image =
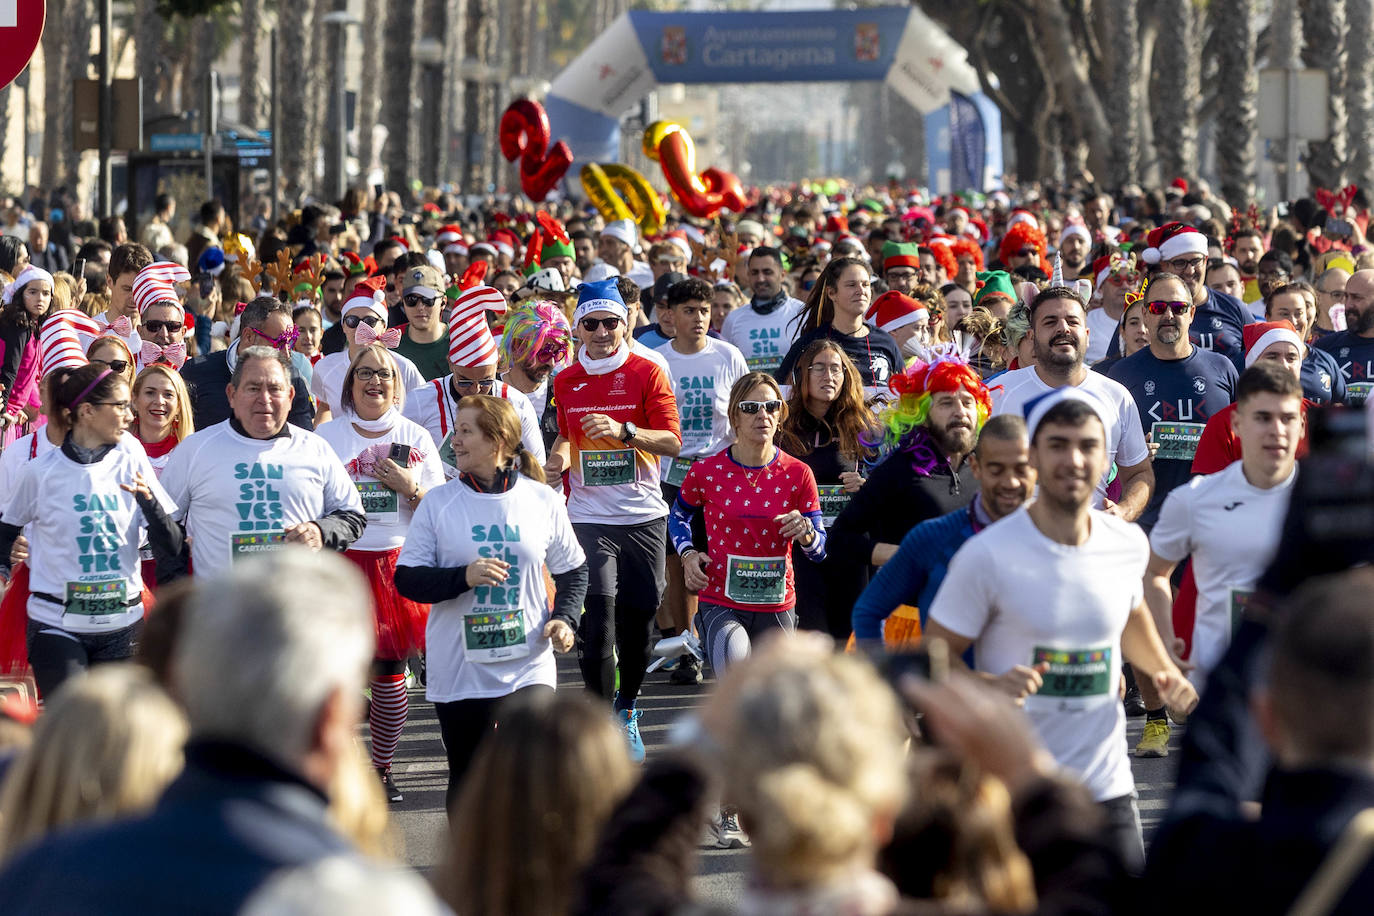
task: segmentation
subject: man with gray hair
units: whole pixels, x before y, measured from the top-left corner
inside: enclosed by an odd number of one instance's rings
[[[184,522],[191,537],[191,558],[196,576],[218,574],[237,561],[296,542],[312,549],[344,550],[361,535],[367,523],[359,493],[333,448],[316,434],[287,423],[292,389],[284,353],[257,345],[240,351],[226,392],[233,414],[228,420],[192,434],[173,452],[159,480],[179,507],[178,520]]]
[[[197,356],[181,369],[189,392],[196,430],[204,429],[229,419],[231,411],[225,392],[240,354],[249,347],[268,346],[290,355],[296,338],[291,307],[269,295],[255,297],[238,316],[239,333],[228,349]],[[309,391],[309,382],[293,364],[290,372],[293,394],[287,419],[291,424],[306,430],[314,430],[314,410]]]
[[[332,857],[346,857],[374,870],[329,823],[330,791],[356,751],[354,733],[362,711],[361,691],[375,646],[369,592],[363,577],[343,559],[295,548],[253,558],[198,588],[187,609],[172,657],[172,687],[185,708],[190,727],[185,769],[147,815],[58,834],[13,860],[0,876],[0,899],[7,914],[74,912],[117,914],[175,913],[232,914],[269,880]]]

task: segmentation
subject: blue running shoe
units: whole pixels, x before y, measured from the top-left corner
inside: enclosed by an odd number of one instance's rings
[[[642,712],[636,709],[618,710],[617,714],[625,731],[630,751],[632,762],[641,763],[645,758],[645,748],[639,732],[638,720]]]

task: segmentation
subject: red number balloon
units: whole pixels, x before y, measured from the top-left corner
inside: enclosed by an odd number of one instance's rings
[[[499,126],[499,137],[502,154],[510,162],[520,159],[520,174],[522,191],[533,201],[543,201],[563,177],[574,160],[571,151],[565,142],[559,141],[550,148],[550,125],[546,111],[540,103],[531,99],[519,99],[512,103],[503,113]]]
[[[698,175],[695,166],[695,149],[689,134],[680,124],[668,121],[656,121],[645,130],[642,147],[646,156],[659,162],[673,196],[687,212],[700,218],[715,218],[723,207],[740,213],[747,207],[747,199],[739,180],[734,174],[715,168],[708,169]]]

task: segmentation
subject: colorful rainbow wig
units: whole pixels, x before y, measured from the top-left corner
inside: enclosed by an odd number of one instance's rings
[[[990,390],[964,356],[950,349],[930,353],[931,361],[915,360],[904,372],[891,379],[890,388],[899,397],[877,417],[879,440],[863,443],[872,449],[881,446],[886,450],[905,448],[916,428],[923,428],[928,420],[933,394],[963,390],[971,394],[976,402],[975,433],[979,432],[991,413]]]
[[[511,362],[533,361],[560,370],[571,363],[573,352],[571,327],[561,308],[554,302],[547,300],[530,300],[511,309],[507,315],[502,341],[502,349]]]

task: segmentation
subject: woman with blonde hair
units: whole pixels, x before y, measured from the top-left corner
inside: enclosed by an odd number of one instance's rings
[[[581,692],[542,692],[513,697],[502,706],[500,728],[489,732],[478,751],[452,813],[450,861],[436,878],[437,889],[454,911],[465,916],[560,916],[570,909],[576,892],[578,875],[591,858],[603,824],[634,783],[635,771],[622,733],[604,707]]]
[[[137,376],[132,387],[134,420],[129,430],[143,445],[155,472],[160,473],[176,446],[194,432],[192,412],[188,390],[179,372],[168,365],[155,363],[144,368]]]
[[[34,730],[32,747],[15,763],[0,790],[0,861],[9,858],[19,849],[64,826],[131,815],[150,808],[183,766],[182,751],[188,728],[180,710],[141,665],[121,664],[98,668],[69,682],[47,705]]]
[[[558,679],[554,653],[570,651],[587,586],[587,562],[572,528],[562,494],[546,486],[541,466],[522,444],[519,417],[508,399],[474,394],[459,400],[450,439],[458,477],[430,491],[415,513],[395,568],[394,582],[401,597],[432,605],[427,626],[427,698],[434,703],[450,768],[446,803],[450,811],[476,748],[500,716],[496,707],[501,698],[521,692],[552,692]],[[551,605],[542,571],[547,566],[556,591]]]
[[[132,388],[135,380],[136,362],[127,344],[119,337],[106,333],[92,340],[85,351],[89,362],[111,369],[115,375],[122,377],[126,385]]]

